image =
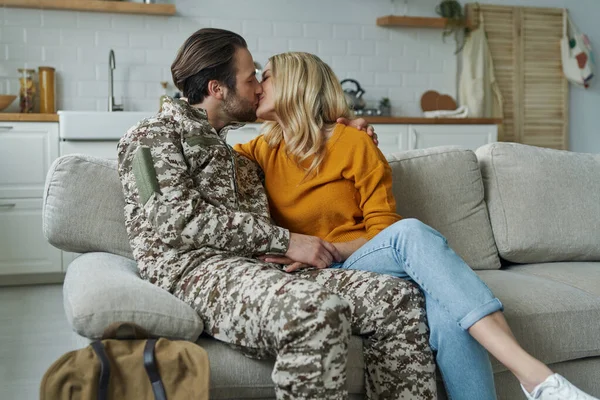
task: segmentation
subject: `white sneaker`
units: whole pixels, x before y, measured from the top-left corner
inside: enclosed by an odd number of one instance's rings
[[[555,373],[547,378],[547,379],[534,388],[533,392],[529,393],[521,386],[528,400],[600,400],[585,393],[576,387],[561,375]]]

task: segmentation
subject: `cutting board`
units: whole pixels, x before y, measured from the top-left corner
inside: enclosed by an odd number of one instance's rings
[[[457,106],[456,102],[451,96],[447,95],[442,95],[436,91],[431,90],[424,93],[421,98],[421,107],[422,111],[451,110],[456,110]]]

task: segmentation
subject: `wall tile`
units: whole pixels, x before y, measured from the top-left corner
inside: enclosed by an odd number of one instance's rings
[[[331,24],[311,23],[304,23],[304,29],[303,33],[304,37],[322,39],[329,39],[333,37],[333,27]]]
[[[262,20],[247,20],[243,22],[243,35],[253,35],[263,37],[273,36],[273,25],[271,22]]]
[[[300,38],[296,39],[289,39],[288,50],[291,51],[299,51],[311,53],[318,53],[318,43],[316,39],[309,39]]]
[[[348,40],[348,54],[353,55],[375,55],[375,41],[369,40]]]
[[[343,24],[335,24],[333,27],[334,38],[339,39],[361,39],[361,30],[360,26],[353,24],[341,25]]]
[[[259,51],[264,52],[270,52],[272,56],[274,54],[283,52],[288,49],[288,39],[284,38],[274,37],[261,37],[258,41],[258,47]]]
[[[273,54],[291,50],[313,52],[332,67],[340,79],[350,77],[358,80],[366,91],[365,99],[374,106],[381,97],[390,97],[395,111],[419,113],[418,101],[422,92],[431,88],[439,88],[454,96],[457,70],[452,37],[443,43],[440,30],[392,28],[375,26],[375,18],[402,10],[400,5],[390,5],[388,0],[305,0],[298,2],[230,0],[226,2],[213,0],[170,0],[178,8],[178,15],[173,17],[0,8],[0,59],[10,75],[3,80],[2,91],[17,90],[15,80],[16,68],[24,66],[35,68],[45,63],[57,67],[57,101],[62,109],[105,109],[108,72],[108,51],[114,48],[117,66],[114,72],[115,94],[128,110],[155,110],[162,92],[159,82],[164,79],[170,82],[169,93],[176,91],[171,85],[170,66],[178,49],[190,34],[203,27],[215,27],[232,30],[243,35],[255,60],[264,65]],[[410,15],[429,15],[438,0],[423,0],[408,7]]]
[[[326,39],[324,40],[319,40],[318,45],[318,50],[319,54],[327,54],[335,56],[342,55],[347,55],[348,53],[347,51],[348,43],[344,40]]]
[[[19,26],[15,27],[9,26],[3,26],[0,30],[0,38],[2,43],[19,44],[24,44],[26,41],[25,29]]]
[[[284,22],[276,22],[273,24],[274,30],[274,36],[279,37],[302,37],[303,33],[303,27],[302,23]]]

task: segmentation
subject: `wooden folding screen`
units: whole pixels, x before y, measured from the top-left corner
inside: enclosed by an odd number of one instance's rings
[[[467,5],[467,13],[476,26],[480,13],[483,14],[486,34],[494,63],[495,73],[504,101],[504,121],[499,140],[559,149],[568,149],[569,86],[562,72],[561,62],[560,41],[563,31],[563,9],[483,5],[473,3]]]

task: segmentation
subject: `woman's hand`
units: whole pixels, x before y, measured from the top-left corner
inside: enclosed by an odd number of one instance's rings
[[[287,265],[287,266],[284,270],[287,272],[293,272],[297,270],[314,266],[320,269],[328,268],[331,264],[330,262],[327,266],[320,265],[322,266],[313,265],[293,260],[292,258],[285,256],[265,255],[257,258],[265,262]],[[346,242],[333,243],[325,242],[330,244],[335,247],[341,258],[334,262],[343,262],[348,258],[359,248],[367,242],[367,239],[359,238],[352,241]]]
[[[367,239],[363,238],[359,238],[352,241],[346,242],[333,243],[338,250],[342,256],[343,261],[347,260],[351,255],[363,245],[367,243]]]
[[[346,118],[338,118],[336,121],[337,123],[349,126],[365,132],[371,137],[375,145],[379,143],[373,126],[368,124],[364,118],[360,118],[349,120]]]
[[[320,269],[326,268],[334,262],[342,262],[342,256],[334,245],[317,237],[295,233],[291,233],[288,249],[284,256],[271,255],[267,255],[259,257],[262,261],[286,265],[290,265],[286,269],[287,272],[292,272],[299,269],[313,266]]]

